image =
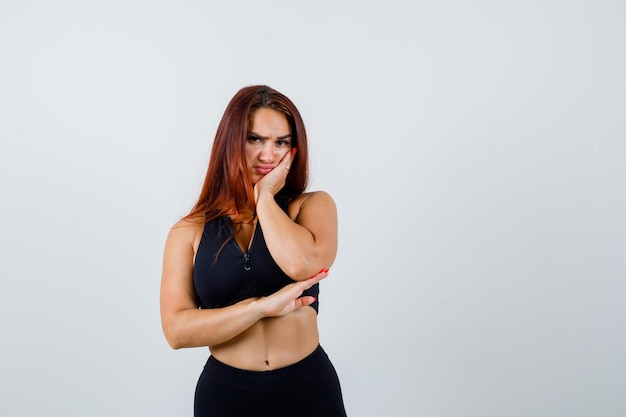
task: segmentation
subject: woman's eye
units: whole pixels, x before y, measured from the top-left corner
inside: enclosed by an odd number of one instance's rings
[[[260,140],[260,138],[255,136],[249,136],[248,139],[248,141],[253,142],[259,142]]]
[[[277,143],[279,146],[285,146],[289,145],[290,142],[287,140],[281,140],[277,141]]]

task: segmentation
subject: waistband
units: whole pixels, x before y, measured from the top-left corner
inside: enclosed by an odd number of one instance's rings
[[[319,344],[318,347],[309,355],[300,361],[288,366],[273,370],[263,371],[255,371],[240,369],[226,364],[211,356],[208,359],[203,372],[207,377],[215,379],[222,383],[244,390],[264,393],[282,391],[294,388],[314,378],[321,372],[325,371],[326,366],[330,365],[329,359],[326,353]]]

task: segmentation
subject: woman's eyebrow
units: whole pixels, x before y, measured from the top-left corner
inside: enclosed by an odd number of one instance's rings
[[[254,136],[260,139],[263,139],[266,140],[270,137],[262,136],[252,131],[250,132],[249,132],[248,136]],[[287,135],[280,136],[275,139],[279,140],[283,140],[291,137],[291,134],[285,134]]]

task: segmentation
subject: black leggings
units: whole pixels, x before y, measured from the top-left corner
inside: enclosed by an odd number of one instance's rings
[[[199,379],[195,394],[194,417],[225,417],[252,416],[291,417],[295,415],[305,417],[346,417],[340,385],[335,369],[322,348],[319,346],[312,354],[299,362],[280,369],[268,371],[251,371],[235,368],[225,364],[210,356]]]

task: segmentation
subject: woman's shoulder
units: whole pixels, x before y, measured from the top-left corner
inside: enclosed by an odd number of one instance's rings
[[[186,217],[179,220],[171,226],[169,233],[169,237],[178,240],[189,240],[192,242],[196,240],[198,235],[201,235],[204,228],[204,222],[200,219],[190,218]]]
[[[332,197],[325,191],[308,191],[310,192],[303,193],[293,198],[289,203],[289,205],[295,205],[300,206],[306,202],[308,204],[326,203],[330,202],[334,202]]]
[[[314,191],[301,194],[294,198],[290,201],[288,210],[291,218],[294,219],[303,211],[312,211],[310,210],[329,212],[327,211],[336,212],[336,207],[334,201],[330,194],[324,191]]]

